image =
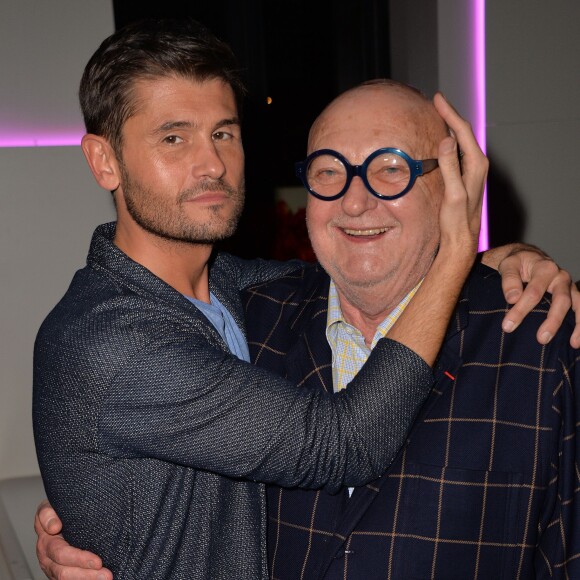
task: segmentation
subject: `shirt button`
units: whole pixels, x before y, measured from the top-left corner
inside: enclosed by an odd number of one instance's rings
[[[351,558],[355,555],[355,551],[353,550],[348,550],[344,549],[346,550],[341,550],[335,554],[334,559],[338,560],[343,558],[346,554],[350,558]]]

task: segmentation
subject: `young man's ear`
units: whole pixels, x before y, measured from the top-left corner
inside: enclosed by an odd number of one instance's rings
[[[82,137],[81,146],[82,150],[90,168],[99,186],[111,192],[116,190],[120,183],[118,162],[113,149],[107,140],[103,137],[92,134],[87,134]]]

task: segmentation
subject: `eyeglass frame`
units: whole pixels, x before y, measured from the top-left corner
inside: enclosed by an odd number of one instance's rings
[[[387,147],[378,149],[369,155],[361,165],[353,165],[340,153],[331,149],[323,149],[312,152],[305,160],[295,163],[295,173],[309,193],[320,200],[331,201],[338,199],[344,195],[348,189],[354,176],[360,177],[368,191],[374,196],[383,200],[392,200],[400,198],[412,188],[417,178],[430,172],[438,167],[438,159],[415,160],[403,151],[396,148]],[[395,195],[391,196],[378,193],[371,186],[367,178],[367,171],[370,164],[376,157],[385,153],[394,153],[406,161],[410,169],[410,177],[409,182],[403,191]],[[336,157],[344,166],[346,170],[346,179],[344,187],[339,193],[332,196],[324,196],[314,191],[308,183],[306,175],[308,166],[313,159],[323,155],[330,155]]]

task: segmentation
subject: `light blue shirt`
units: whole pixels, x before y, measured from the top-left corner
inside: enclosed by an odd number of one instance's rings
[[[250,357],[247,342],[241,330],[229,312],[210,291],[210,304],[204,302],[187,296],[185,296],[190,302],[196,306],[214,327],[228,346],[232,354],[245,361],[250,363]]]

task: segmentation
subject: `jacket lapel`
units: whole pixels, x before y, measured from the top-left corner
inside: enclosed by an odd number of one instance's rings
[[[332,392],[332,356],[330,348],[325,338],[327,314],[327,303],[329,282],[326,276],[320,286],[313,290],[312,297],[322,298],[309,300],[305,307],[296,313],[288,326],[298,335],[287,355],[286,360],[286,373],[288,378],[292,380],[299,386],[309,388],[321,388],[328,392]]]

